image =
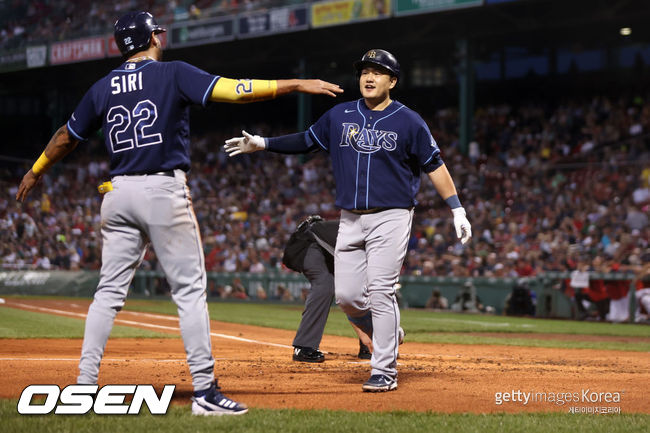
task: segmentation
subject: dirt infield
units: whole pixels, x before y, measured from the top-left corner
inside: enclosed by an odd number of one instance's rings
[[[361,385],[369,376],[369,362],[356,359],[357,341],[350,338],[325,336],[320,348],[328,353],[326,362],[319,365],[292,362],[290,345],[295,332],[212,321],[213,353],[216,359],[215,372],[226,395],[256,408],[339,409],[357,411],[384,411],[393,410],[488,413],[494,412],[555,411],[568,412],[570,407],[620,408],[623,413],[637,412],[650,413],[647,397],[647,386],[650,381],[650,354],[637,352],[535,348],[508,346],[431,344],[409,343],[408,339],[400,349],[398,390],[389,393],[371,394],[361,392]],[[152,383],[157,386],[176,384],[175,403],[187,404],[192,389],[181,339],[109,339],[100,373],[100,383]],[[0,398],[17,398],[28,384],[67,384],[75,383],[81,340],[57,339],[33,339],[25,340],[3,339],[0,348]],[[71,304],[67,301],[9,299],[3,306],[80,317],[86,313],[88,304]],[[179,334],[176,318],[124,311],[118,317],[116,324],[138,326],[154,330]],[[513,392],[532,393],[527,405],[523,401],[495,403],[495,393]],[[581,401],[559,404],[548,400],[557,399],[559,393],[571,393]],[[620,402],[605,401],[606,396],[599,393],[620,393]]]

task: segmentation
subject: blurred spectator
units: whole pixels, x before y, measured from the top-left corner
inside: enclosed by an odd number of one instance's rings
[[[511,316],[535,316],[535,307],[533,298],[527,279],[523,278],[517,281],[510,294],[506,297],[505,306],[505,314]]]
[[[471,280],[467,280],[459,290],[454,302],[451,306],[451,310],[457,312],[487,312],[486,307],[482,304],[480,299],[476,292],[476,288]]]
[[[256,299],[261,300],[266,300],[268,296],[264,288],[261,284],[258,284],[256,291]]]
[[[240,278],[237,277],[233,279],[232,284],[232,292],[229,296],[236,299],[249,299],[246,288],[243,285]]]
[[[438,310],[444,310],[448,309],[448,299],[442,296],[440,290],[434,289],[430,297],[425,304],[425,308],[433,309]]]
[[[637,277],[636,303],[637,306],[634,319],[636,323],[650,323],[650,262],[637,269],[636,275]]]
[[[282,1],[267,0],[174,0],[153,2],[149,0],[122,0],[110,2],[103,2],[96,0],[88,0],[71,2],[66,0],[13,0],[0,3],[0,51],[17,49],[23,47],[28,43],[47,43],[84,37],[111,34],[114,21],[127,10],[149,10],[157,19],[159,24],[168,25],[176,21],[181,21],[201,19],[244,11],[262,10],[272,6],[281,6],[287,3]]]
[[[271,299],[283,301],[293,301],[293,297],[287,287],[281,284],[279,284],[276,289],[276,293]]]

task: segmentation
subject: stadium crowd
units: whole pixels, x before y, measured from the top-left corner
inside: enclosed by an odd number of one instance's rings
[[[0,3],[0,51],[21,47],[28,43],[46,43],[72,39],[93,35],[104,35],[112,33],[112,27],[117,17],[130,10],[146,10],[151,12],[160,24],[169,25],[176,21],[207,18],[214,16],[252,11],[289,4],[304,3],[300,1],[284,0],[118,0],[107,2],[92,0],[80,0],[73,2],[62,0],[13,0]]]
[[[504,105],[486,107],[477,111],[475,140],[466,156],[458,150],[458,112],[443,110],[425,117],[442,150],[444,160],[453,174],[473,227],[474,239],[464,247],[456,238],[448,207],[424,181],[420,193],[404,273],[413,275],[496,276],[531,276],[543,271],[569,271],[587,266],[598,271],[632,269],[650,261],[650,148],[647,133],[650,129],[650,103],[640,99],[597,99],[584,103],[573,102],[550,108],[530,104],[516,108]],[[280,270],[283,245],[302,218],[315,213],[333,219],[339,216],[334,204],[334,184],[327,155],[320,152],[307,156],[256,154],[229,159],[220,148],[234,130],[212,132],[193,138],[193,165],[189,178],[196,214],[201,228],[208,271],[261,273],[270,270]],[[102,200],[95,187],[108,178],[108,160],[89,155],[103,155],[102,145],[94,138],[78,156],[74,153],[44,176],[42,185],[22,208],[13,198],[24,166],[12,165],[1,176],[4,194],[0,200],[0,223],[1,267],[5,269],[99,269],[101,244],[99,210]],[[249,129],[262,135],[286,133],[262,124]],[[158,269],[154,251],[148,253],[142,266],[147,269]]]

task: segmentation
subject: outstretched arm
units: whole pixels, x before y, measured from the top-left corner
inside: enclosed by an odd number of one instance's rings
[[[29,193],[38,182],[43,174],[53,165],[73,150],[78,145],[78,140],[71,136],[66,125],[62,125],[54,134],[50,140],[44,151],[28,172],[24,176],[21,182],[16,195],[16,200],[23,202]]]
[[[262,80],[252,79],[233,79],[220,77],[214,86],[211,95],[209,99],[214,102],[246,103],[273,99],[279,96],[294,92],[298,92],[312,94],[322,94],[334,97],[344,91],[338,85],[317,79]]]
[[[450,207],[453,214],[456,233],[462,244],[467,243],[472,236],[471,225],[466,217],[465,209],[461,206],[453,180],[444,163],[428,174],[429,177],[437,191]]]
[[[286,154],[296,154],[307,153],[314,149],[314,145],[307,142],[307,136],[305,132],[295,133],[277,137],[266,138],[256,135],[252,135],[245,131],[242,131],[243,137],[236,137],[226,140],[224,148],[229,157],[244,153],[250,153],[262,150],[268,150],[272,152]]]
[[[344,91],[338,85],[318,79],[289,79],[287,80],[277,80],[277,96],[295,92],[311,94],[323,94],[335,97]]]

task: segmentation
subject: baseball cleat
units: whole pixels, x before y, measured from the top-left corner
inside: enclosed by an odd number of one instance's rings
[[[319,363],[324,362],[325,358],[323,353],[319,349],[294,347],[293,359],[294,361],[315,363]]]
[[[382,392],[391,391],[397,389],[397,382],[396,378],[392,378],[388,376],[379,374],[381,375],[372,375],[368,381],[364,383],[362,387],[364,392]]]
[[[360,339],[359,341],[359,349],[358,358],[361,359],[367,359],[367,360],[371,359],[372,355],[372,354],[367,346],[362,343]]]
[[[221,393],[216,380],[213,385],[206,390],[195,392],[192,398],[192,415],[212,416],[233,415],[241,415],[247,413],[248,407],[244,404],[238,403],[226,397]]]

